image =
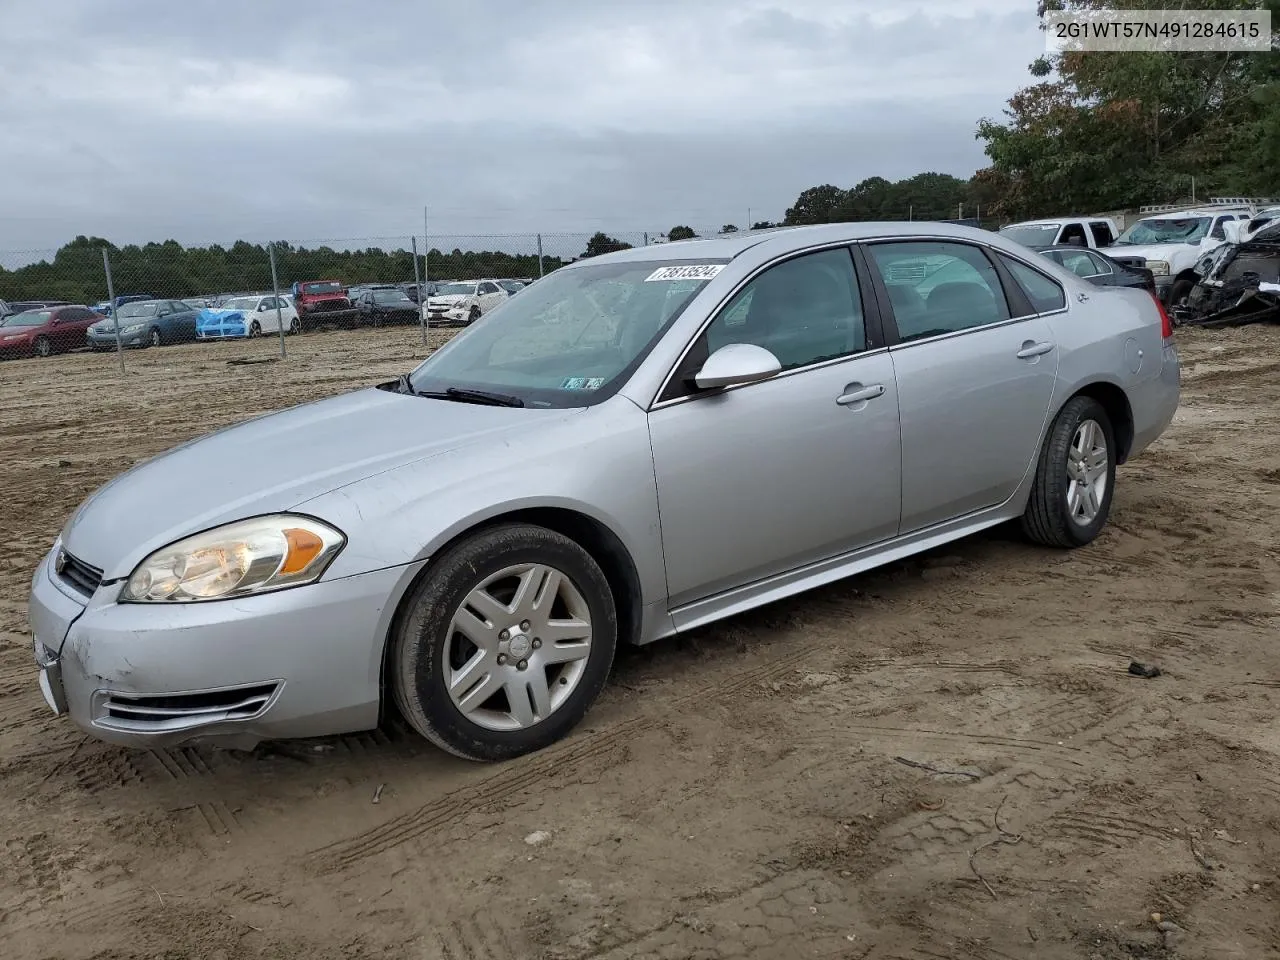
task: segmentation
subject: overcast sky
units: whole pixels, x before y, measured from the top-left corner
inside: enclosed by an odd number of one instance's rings
[[[1044,45],[1030,0],[430,0],[0,0],[5,50],[0,62],[0,252],[54,247],[83,232],[123,243],[173,237],[185,243],[391,237],[423,232],[422,207],[431,208],[431,234],[662,230],[680,222],[703,228],[781,216],[801,190],[827,181],[846,187],[875,174],[894,180],[929,169],[967,177],[985,161],[973,131],[980,116],[997,116]]]

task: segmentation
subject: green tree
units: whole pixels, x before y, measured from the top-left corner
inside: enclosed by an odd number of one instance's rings
[[[722,226],[720,230],[720,234],[726,234],[731,233],[738,232],[738,227],[733,224],[727,224]]]
[[[697,234],[689,227],[684,225],[679,225],[670,229],[667,234],[668,240],[673,241],[687,240],[696,238]]]
[[[597,256],[603,254],[631,248],[631,244],[623,242],[609,236],[602,232],[597,232],[588,241],[586,250],[581,256],[585,258]]]

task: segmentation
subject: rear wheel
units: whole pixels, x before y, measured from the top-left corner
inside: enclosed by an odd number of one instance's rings
[[[1114,488],[1116,446],[1113,427],[1104,408],[1092,398],[1080,396],[1069,401],[1054,420],[1040,455],[1031,496],[1022,519],[1022,528],[1029,538],[1043,545],[1070,548],[1086,545],[1096,538],[1108,519]]]
[[[256,338],[262,336],[262,330],[259,322],[255,320],[251,324],[247,335],[251,338]]]
[[[580,721],[605,685],[617,642],[616,610],[606,578],[592,557],[578,543],[545,528],[524,524],[508,524],[478,533],[442,553],[414,592],[393,642],[393,688],[399,710],[418,732],[448,752],[471,760],[498,761],[539,750],[561,739]]]
[[[152,328],[149,337],[149,344],[153,347],[159,347],[163,345],[163,339],[159,328]]]
[[[52,355],[53,351],[53,346],[50,340],[44,336],[38,336],[34,343],[34,351],[39,357],[46,358]]]

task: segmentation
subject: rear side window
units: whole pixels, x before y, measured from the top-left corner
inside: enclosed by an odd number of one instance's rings
[[[1090,228],[1093,235],[1096,246],[1103,247],[1110,245],[1116,238],[1109,225],[1103,221],[1095,221],[1090,224]]]
[[[997,254],[1037,311],[1042,313],[1066,308],[1066,299],[1064,289],[1055,281],[1019,261],[1001,254]]]
[[[884,281],[900,340],[909,341],[961,331],[1007,320],[1010,314],[999,277],[993,265],[977,247],[950,241],[877,242],[868,247],[873,263]]]

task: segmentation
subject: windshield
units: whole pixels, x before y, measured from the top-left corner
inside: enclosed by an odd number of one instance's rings
[[[435,296],[470,296],[476,294],[477,285],[465,283],[447,283],[439,286],[434,293]]]
[[[236,310],[243,310],[256,311],[259,301],[257,298],[232,298],[224,303],[221,309]]]
[[[342,293],[342,285],[335,281],[331,282],[315,282],[302,284],[301,289],[304,294],[317,294],[338,293]]]
[[[374,292],[374,299],[376,303],[390,304],[407,302],[412,304],[411,300],[403,291],[393,290],[382,290]]]
[[[581,266],[555,272],[518,297],[507,299],[427,359],[410,377],[412,387],[418,392],[436,392],[451,388],[484,390],[516,396],[530,407],[582,407],[613,393],[656,338],[718,270],[704,267],[690,279],[679,269],[664,274],[662,268],[680,263],[645,261]]]
[[[1211,217],[1189,217],[1187,218],[1165,219],[1155,218],[1140,220],[1125,230],[1117,241],[1118,244],[1139,245],[1174,243],[1197,243],[1207,234],[1211,224]]]
[[[1052,245],[1060,228],[1060,224],[1027,224],[1007,226],[999,229],[999,234],[1025,246],[1045,246]]]
[[[120,306],[116,312],[121,319],[126,319],[140,317],[147,317],[155,315],[158,308],[158,304],[153,302],[146,302],[142,303],[132,303]]]
[[[503,281],[499,281],[499,285],[508,292],[513,293],[518,291],[523,288],[524,285],[518,281],[508,280]]]
[[[4,327],[40,326],[46,324],[49,320],[51,316],[51,311],[31,311],[18,314],[9,318],[4,323]]]

